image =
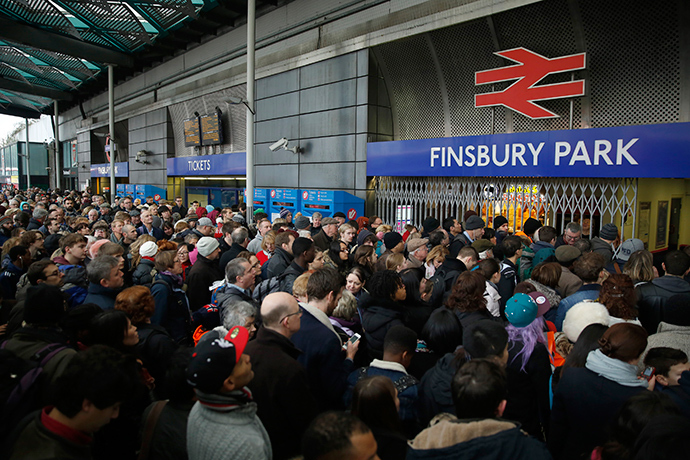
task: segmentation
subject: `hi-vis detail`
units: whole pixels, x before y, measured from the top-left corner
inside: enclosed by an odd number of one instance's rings
[[[485,107],[502,105],[533,119],[559,117],[554,113],[532,102],[579,96],[585,95],[585,85],[583,80],[536,86],[535,85],[549,74],[580,70],[585,68],[585,53],[548,59],[523,47],[494,53],[519,64],[515,65],[477,72],[475,74],[475,85],[481,85],[501,82],[518,79],[518,80],[503,91],[475,95],[475,107]]]

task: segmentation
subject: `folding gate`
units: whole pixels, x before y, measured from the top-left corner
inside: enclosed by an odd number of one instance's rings
[[[475,210],[490,226],[495,215],[504,215],[514,231],[520,230],[524,221],[530,217],[538,218],[546,225],[554,226],[562,232],[567,222],[574,221],[583,225],[583,234],[596,236],[603,225],[610,222],[615,223],[621,231],[622,240],[632,237],[636,229],[635,215],[637,195],[637,179],[617,178],[576,178],[478,177],[389,177],[377,176],[375,181],[377,214],[387,223],[395,223],[399,229],[407,222],[419,226],[426,217],[433,216],[441,221],[449,215],[461,219],[467,210]]]

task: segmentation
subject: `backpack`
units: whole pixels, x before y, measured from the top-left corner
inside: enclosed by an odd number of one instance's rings
[[[255,287],[252,296],[255,301],[262,303],[266,296],[272,293],[277,292],[285,292],[285,279],[288,274],[284,272],[280,275],[267,279],[263,281]]]
[[[188,305],[177,295],[168,283],[160,279],[155,279],[150,288],[152,292],[155,285],[162,285],[168,290],[168,307],[167,311],[169,317],[173,317],[184,318],[185,328],[186,330],[191,332],[192,324],[192,317],[189,311]],[[184,339],[172,337],[179,345],[183,345],[187,343],[191,343],[191,335],[189,333]],[[161,321],[162,325],[166,322],[164,317]]]
[[[5,436],[30,412],[40,408],[39,399],[39,384],[43,377],[43,369],[50,360],[67,347],[63,344],[53,343],[45,346],[27,360],[18,357],[14,352],[5,349],[6,341],[0,347],[0,405],[2,416],[0,420],[0,433]]]
[[[450,294],[455,281],[460,274],[460,271],[456,270],[450,270],[446,272],[441,266],[428,281],[433,285],[431,297],[429,303],[434,306],[441,306],[443,302]]]

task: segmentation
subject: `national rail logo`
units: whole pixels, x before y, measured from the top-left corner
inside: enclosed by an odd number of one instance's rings
[[[554,58],[547,58],[522,47],[514,49],[494,53],[518,64],[516,65],[481,71],[475,73],[475,85],[482,85],[517,80],[503,91],[492,92],[475,95],[475,107],[504,106],[533,119],[554,118],[559,116],[533,102],[580,96],[585,94],[585,80],[580,80],[535,86],[549,74],[575,71],[585,69],[586,53],[582,53]]]

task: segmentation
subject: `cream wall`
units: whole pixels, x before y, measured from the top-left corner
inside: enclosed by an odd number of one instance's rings
[[[648,245],[648,249],[653,252],[668,249],[668,234],[666,234],[664,245],[656,247],[658,213],[659,209],[659,201],[668,201],[669,208],[666,220],[667,233],[670,225],[671,211],[670,207],[672,198],[682,198],[679,232],[679,246],[690,244],[690,179],[649,179],[639,179],[637,203],[637,228],[636,237],[644,240],[643,215],[640,204],[644,202],[650,202]],[[632,224],[628,220],[628,225]]]

